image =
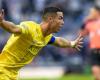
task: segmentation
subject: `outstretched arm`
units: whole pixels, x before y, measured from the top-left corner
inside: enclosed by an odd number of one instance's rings
[[[82,42],[83,38],[80,34],[77,38],[78,39],[76,39],[73,41],[69,41],[65,39],[60,37],[56,37],[54,43],[52,43],[56,46],[64,48],[68,47],[78,49],[76,50],[80,51],[80,49],[82,46],[83,40]]]
[[[19,33],[23,32],[21,30],[21,28],[17,27],[16,26],[14,23],[4,20],[4,11],[3,8],[0,12],[0,26],[4,29],[11,33],[21,34]]]

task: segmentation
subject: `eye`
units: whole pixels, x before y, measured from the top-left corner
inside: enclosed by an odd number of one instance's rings
[[[58,18],[61,20],[64,18],[61,16]]]

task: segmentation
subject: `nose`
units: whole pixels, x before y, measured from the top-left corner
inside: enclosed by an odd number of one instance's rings
[[[64,25],[64,21],[62,21],[62,25]]]

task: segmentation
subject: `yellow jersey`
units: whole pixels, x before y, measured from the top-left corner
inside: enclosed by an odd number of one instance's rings
[[[44,37],[41,30],[40,24],[38,24],[32,21],[23,21],[25,22],[21,22],[19,26],[18,24],[17,27],[20,27],[22,30],[22,34],[12,34],[8,41],[7,42],[7,43],[2,51],[2,53],[0,55],[0,65],[7,66],[13,66],[17,67],[20,66],[20,67],[25,65],[26,64],[30,63],[38,53],[41,49],[42,48],[47,45],[50,40],[52,36],[52,34],[48,35],[49,36]]]

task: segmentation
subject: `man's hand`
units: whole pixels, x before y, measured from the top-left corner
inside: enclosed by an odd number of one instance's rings
[[[83,40],[83,36],[82,38],[81,33],[77,38],[76,40],[72,41],[71,42],[71,47],[77,49],[79,52],[81,47],[82,49]]]
[[[1,27],[7,31],[11,33],[17,34],[21,34],[22,33],[22,29],[18,27],[15,26],[17,25],[12,22],[4,20],[4,10],[2,10],[4,9],[0,10],[0,27]]]
[[[0,12],[0,22],[1,24],[4,19],[4,11],[3,8]]]

